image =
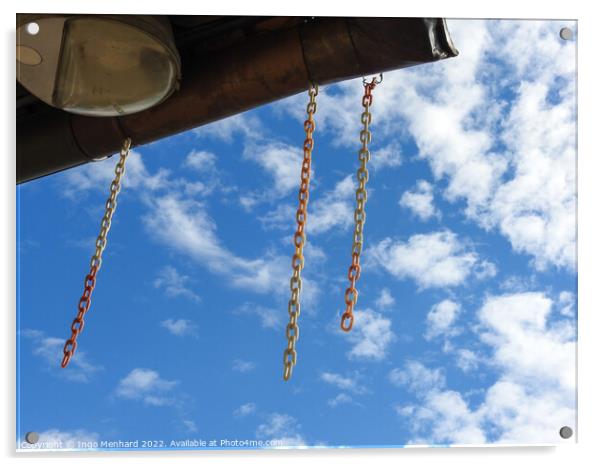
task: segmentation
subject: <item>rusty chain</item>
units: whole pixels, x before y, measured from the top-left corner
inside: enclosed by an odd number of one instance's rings
[[[101,226],[99,234],[96,241],[96,247],[95,252],[91,259],[90,266],[90,272],[86,275],[84,285],[84,291],[78,303],[78,313],[71,325],[71,335],[67,340],[62,351],[64,355],[61,363],[61,367],[65,368],[69,363],[77,347],[77,337],[82,332],[84,325],[84,317],[90,306],[91,302],[91,296],[96,284],[96,276],[102,264],[102,255],[107,243],[107,235],[111,225],[111,221],[117,205],[117,197],[121,188],[121,179],[125,172],[125,165],[131,146],[131,138],[126,138],[120,151],[120,157],[115,169],[115,177],[110,186],[110,194],[105,205],[105,212],[101,222]]]
[[[314,115],[317,109],[316,98],[318,91],[318,85],[312,85],[309,89],[309,102],[307,106],[307,118],[304,123],[306,136],[303,146],[303,157],[300,188],[298,196],[299,202],[298,208],[296,213],[297,229],[293,237],[295,251],[292,260],[293,273],[290,280],[291,298],[288,303],[289,322],[286,327],[285,333],[287,340],[287,346],[284,352],[284,381],[289,380],[297,360],[295,345],[299,337],[299,327],[297,321],[300,314],[300,297],[302,285],[301,272],[304,266],[303,248],[306,240],[305,227],[307,216],[307,207],[309,200],[309,191],[312,151],[314,146],[313,133],[315,129]]]
[[[368,199],[366,186],[369,176],[367,164],[370,159],[370,153],[368,146],[371,141],[371,133],[369,128],[372,118],[370,111],[370,107],[372,103],[372,92],[376,85],[382,82],[382,73],[379,80],[373,78],[371,82],[363,81],[365,91],[362,100],[364,111],[361,116],[361,121],[364,127],[360,132],[360,140],[362,144],[359,154],[360,167],[357,171],[357,177],[359,185],[356,191],[356,199],[357,205],[354,214],[355,225],[353,237],[352,254],[352,260],[348,272],[348,277],[350,285],[345,292],[346,311],[342,314],[340,326],[342,330],[346,332],[350,331],[353,327],[354,319],[353,310],[358,298],[358,292],[356,288],[356,282],[359,280],[361,271],[360,258],[363,246],[363,229],[366,219],[365,205]]]

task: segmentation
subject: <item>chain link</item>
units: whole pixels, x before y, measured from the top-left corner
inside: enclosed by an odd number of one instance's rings
[[[342,330],[346,332],[350,331],[353,327],[354,319],[353,310],[358,298],[358,292],[356,288],[356,282],[359,280],[361,271],[360,258],[363,246],[363,230],[366,219],[365,205],[368,198],[366,189],[366,185],[369,175],[367,164],[370,159],[370,154],[368,146],[371,141],[371,133],[369,128],[372,118],[370,111],[370,107],[372,103],[372,91],[382,80],[382,74],[381,79],[373,78],[371,82],[364,81],[365,92],[362,99],[362,103],[364,110],[361,116],[361,120],[363,128],[360,132],[360,141],[362,144],[359,154],[360,167],[357,171],[357,178],[359,185],[356,191],[356,208],[354,214],[355,227],[353,237],[353,242],[351,254],[352,258],[348,273],[348,277],[350,285],[345,292],[346,311],[342,314],[340,326]]]
[[[284,351],[284,381],[289,380],[297,360],[295,345],[299,337],[299,327],[297,321],[300,314],[300,297],[302,285],[301,272],[304,266],[303,248],[306,240],[305,225],[307,218],[307,207],[309,200],[309,191],[312,151],[314,146],[313,133],[315,129],[314,115],[317,109],[316,98],[318,91],[318,85],[312,85],[309,90],[309,102],[307,106],[307,118],[304,123],[306,138],[303,145],[303,157],[300,188],[298,197],[299,203],[296,215],[297,229],[293,237],[295,252],[292,258],[292,264],[293,272],[290,282],[291,298],[288,304],[289,320],[286,327],[285,333],[288,345]]]
[[[101,222],[100,231],[95,244],[95,252],[90,261],[90,272],[85,276],[84,291],[78,303],[78,313],[71,325],[71,335],[64,345],[63,352],[64,355],[61,363],[61,367],[65,368],[69,363],[77,347],[77,338],[84,328],[84,317],[90,306],[92,293],[96,284],[96,276],[102,265],[102,255],[107,243],[107,235],[111,226],[111,221],[117,205],[117,197],[121,188],[121,179],[125,172],[125,165],[131,146],[131,139],[127,138],[124,142],[120,151],[120,157],[115,169],[115,177],[110,186],[110,194],[105,205],[105,212]]]

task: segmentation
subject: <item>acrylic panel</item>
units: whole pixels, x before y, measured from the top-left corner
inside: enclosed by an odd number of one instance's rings
[[[550,20],[446,20],[458,57],[387,72],[372,93],[366,212],[353,330],[341,331],[353,237],[363,92],[362,77],[319,87],[315,124],[296,362],[290,381],[282,380],[292,258],[308,93],[298,94],[131,150],[90,309],[72,361],[62,370],[63,349],[82,291],[118,156],[17,185],[17,436],[17,450],[253,449],[258,448],[383,447],[505,444],[524,445],[570,443],[576,440],[576,358],[577,286],[576,243],[577,21]]]

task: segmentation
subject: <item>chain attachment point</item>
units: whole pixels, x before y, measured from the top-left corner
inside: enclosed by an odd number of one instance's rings
[[[374,76],[370,82],[369,83],[365,76],[364,78],[363,76],[363,83],[364,85],[369,84],[377,85],[383,82],[383,73],[379,73],[378,78]]]

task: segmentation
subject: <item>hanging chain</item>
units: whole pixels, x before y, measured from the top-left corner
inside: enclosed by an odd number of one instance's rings
[[[84,325],[84,317],[90,306],[91,302],[91,296],[96,284],[96,276],[102,264],[102,255],[107,243],[107,235],[111,225],[111,221],[117,205],[117,197],[121,188],[121,179],[125,172],[125,163],[130,151],[131,139],[127,138],[124,142],[120,151],[120,157],[115,169],[115,177],[110,186],[110,195],[106,202],[104,215],[101,222],[100,232],[97,238],[95,252],[91,259],[90,266],[90,271],[85,278],[84,287],[84,291],[78,303],[78,313],[71,325],[71,336],[66,342],[63,349],[64,356],[61,363],[61,367],[66,368],[77,347],[77,343],[76,339],[83,329]]]
[[[297,228],[293,238],[295,252],[292,258],[292,264],[293,272],[290,282],[291,298],[288,303],[289,321],[286,327],[287,346],[284,352],[284,381],[288,380],[292,374],[293,368],[296,364],[297,356],[295,344],[299,337],[299,328],[297,321],[300,314],[300,297],[302,285],[301,272],[304,266],[303,248],[306,240],[305,227],[307,216],[307,207],[309,200],[309,191],[312,151],[314,146],[313,133],[315,129],[314,115],[317,109],[316,98],[318,91],[318,85],[312,85],[309,90],[309,102],[307,106],[307,118],[304,123],[306,138],[303,145],[303,158],[301,174],[301,180],[298,198],[299,204],[296,214]]]
[[[382,80],[382,73],[379,80],[373,78],[371,82],[363,81],[365,92],[362,99],[362,103],[364,110],[361,116],[361,121],[363,124],[363,128],[360,132],[360,140],[362,144],[359,154],[360,167],[357,171],[357,177],[359,184],[356,194],[357,207],[354,213],[355,226],[353,238],[351,267],[349,267],[348,277],[350,285],[345,292],[346,311],[342,314],[340,326],[342,330],[346,332],[352,330],[354,319],[353,310],[358,298],[358,292],[356,288],[356,283],[359,279],[361,270],[360,261],[360,257],[363,245],[363,229],[366,219],[365,205],[367,201],[367,195],[366,186],[369,176],[367,164],[370,159],[370,154],[368,146],[371,141],[371,133],[369,127],[372,117],[370,111],[370,107],[372,103],[372,91]]]

